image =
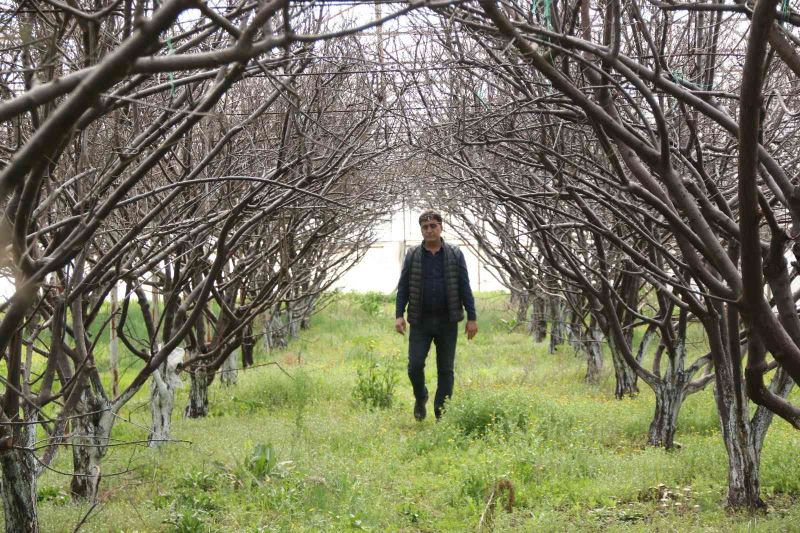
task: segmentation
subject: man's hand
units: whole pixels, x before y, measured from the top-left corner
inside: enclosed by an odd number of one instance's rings
[[[404,335],[406,330],[406,322],[403,317],[400,317],[396,319],[395,328],[398,333]]]
[[[472,321],[468,320],[466,323],[465,332],[469,341],[477,334],[478,330],[477,321]]]

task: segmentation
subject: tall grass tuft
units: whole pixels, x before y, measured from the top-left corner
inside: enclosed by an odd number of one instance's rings
[[[492,431],[508,434],[514,431],[527,429],[529,422],[529,403],[524,395],[518,392],[507,391],[487,392],[476,390],[468,390],[446,405],[445,419],[466,436],[481,437]]]
[[[398,382],[397,371],[390,365],[371,359],[362,364],[357,370],[357,379],[352,394],[354,401],[371,409],[387,409],[392,407],[395,397],[395,389]]]

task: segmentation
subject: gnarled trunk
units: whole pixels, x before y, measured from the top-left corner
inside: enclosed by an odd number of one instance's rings
[[[201,366],[195,369],[191,374],[189,397],[189,403],[186,408],[185,412],[185,416],[191,418],[198,418],[207,416],[208,412],[208,393],[209,377],[207,373],[206,368]]]
[[[252,324],[248,324],[244,329],[241,345],[242,368],[246,368],[254,364],[254,341]]]
[[[527,322],[528,310],[530,306],[530,294],[526,291],[513,288],[511,289],[510,306],[516,306],[516,316],[515,327],[521,324],[525,324]]]
[[[302,301],[303,305],[302,310],[302,314],[295,319],[298,321],[298,325],[300,329],[304,330],[308,329],[310,322],[310,318],[313,313],[318,298],[317,294],[303,298]]]
[[[112,396],[115,397],[119,394],[119,341],[117,333],[118,307],[119,309],[117,287],[115,283],[110,293],[111,299],[110,321],[109,362],[111,374],[112,388]]]
[[[302,317],[302,310],[299,303],[294,303],[287,305],[287,311],[286,315],[287,321],[286,327],[287,331],[287,346],[289,340],[293,339],[298,337],[300,330],[300,324]]]
[[[766,506],[760,497],[760,480],[759,475],[760,455],[755,436],[751,426],[746,398],[741,381],[741,360],[738,351],[739,344],[738,335],[734,338],[726,338],[728,331],[738,332],[738,320],[734,310],[728,308],[725,313],[719,311],[718,315],[728,321],[727,328],[724,327],[720,318],[705,318],[704,324],[708,337],[710,350],[714,363],[715,381],[714,394],[728,458],[728,491],[726,497],[726,505],[731,508],[754,509],[762,509]]]
[[[661,383],[653,388],[656,400],[655,412],[648,431],[648,445],[662,447],[670,450],[673,446],[679,412],[685,397],[685,388],[684,384]]]
[[[237,363],[237,355],[234,350],[226,359],[222,366],[220,376],[220,381],[223,386],[234,386],[237,382],[237,372],[238,368]]]
[[[548,347],[548,353],[552,354],[556,351],[558,346],[562,344],[564,340],[564,319],[563,306],[561,300],[555,297],[549,297],[550,323],[550,341]]]
[[[547,315],[546,300],[539,296],[534,296],[531,301],[531,310],[529,328],[529,332],[534,338],[535,343],[542,342],[546,339],[547,333]]]
[[[585,331],[585,335],[583,342],[587,360],[587,372],[584,380],[589,383],[596,383],[599,381],[603,365],[602,352],[602,333],[597,325],[595,318],[593,316],[590,321],[590,327]]]
[[[276,309],[265,322],[264,340],[265,348],[269,351],[276,348],[285,348],[288,344],[288,325],[284,323],[282,314]]]
[[[153,447],[159,446],[171,438],[171,419],[174,408],[176,390],[181,384],[177,370],[184,357],[184,349],[176,348],[167,358],[161,366],[153,372],[150,384],[151,429],[148,438],[148,446]]]
[[[755,443],[748,418],[740,418],[736,413],[736,409],[731,405],[723,406],[725,394],[720,392],[721,387],[717,385],[715,391],[725,445],[728,457],[728,490],[726,496],[726,506],[733,508],[760,509],[767,507],[760,497],[760,454]]]
[[[586,331],[582,318],[575,310],[569,311],[569,320],[567,324],[567,337],[568,341],[577,354],[582,350],[586,350],[587,346],[585,336],[591,336],[590,332]]]
[[[101,478],[101,461],[107,450],[113,421],[110,403],[102,399],[94,397],[88,393],[84,393],[84,398],[79,404],[76,410],[76,417],[71,420],[72,430],[73,472],[71,483],[71,492],[74,499],[96,500]]]
[[[36,465],[31,453],[25,450],[3,448],[0,452],[0,468],[2,475],[0,482],[0,491],[2,495],[6,532],[35,533],[39,531],[36,480]],[[16,429],[13,444],[27,448],[32,448],[35,440],[34,425],[24,425]]]
[[[637,381],[637,377],[635,372],[625,360],[623,356],[615,346],[614,337],[609,337],[609,344],[615,375],[615,397],[620,400],[626,396],[636,396],[639,392]]]

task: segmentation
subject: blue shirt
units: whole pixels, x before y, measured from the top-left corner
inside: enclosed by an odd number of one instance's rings
[[[422,311],[424,316],[440,316],[447,315],[447,308],[446,293],[444,271],[444,251],[441,247],[438,252],[434,254],[423,246],[422,255],[423,293]]]

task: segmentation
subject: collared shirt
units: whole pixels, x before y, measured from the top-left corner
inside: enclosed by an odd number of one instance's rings
[[[441,316],[447,314],[447,309],[446,292],[444,270],[444,251],[441,247],[435,254],[423,246],[422,255],[423,291],[423,297],[422,308],[423,316]]]

